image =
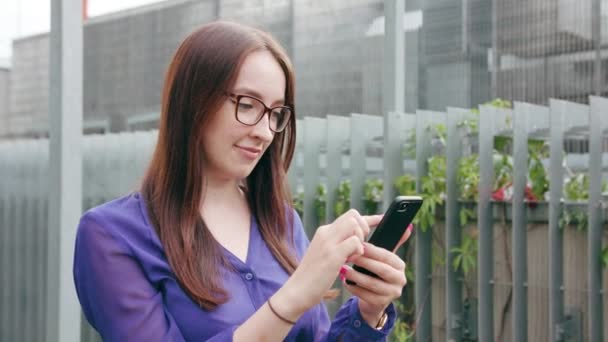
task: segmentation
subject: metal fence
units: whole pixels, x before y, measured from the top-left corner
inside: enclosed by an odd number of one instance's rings
[[[437,214],[439,222],[429,230],[417,229],[415,235],[414,273],[416,340],[471,340],[556,341],[575,340],[602,341],[608,334],[603,322],[608,307],[602,287],[608,280],[600,260],[602,242],[606,240],[601,185],[608,158],[602,150],[608,130],[608,99],[592,97],[589,106],[552,99],[547,107],[516,102],[511,110],[482,105],[477,115],[466,109],[448,108],[445,113],[419,110],[414,114],[391,113],[384,118],[360,114],[346,116],[306,117],[298,121],[298,137],[296,155],[289,177],[293,193],[303,192],[303,220],[309,236],[320,222],[317,213],[319,183],[325,186],[325,222],[333,219],[337,195],[335,191],[344,179],[350,180],[350,206],[363,210],[364,186],[367,179],[379,177],[384,181],[383,201],[386,205],[396,193],[393,185],[396,177],[408,172],[414,176],[417,191],[422,193],[422,178],[428,174],[428,159],[437,153],[436,137],[428,127],[441,124],[445,130],[445,191],[444,202]],[[0,142],[0,341],[36,341],[44,339],[46,293],[47,189],[48,140]],[[156,131],[85,136],[83,150],[83,208],[87,209],[135,189],[156,141]],[[530,138],[545,140],[550,151],[546,164],[549,175],[548,201],[531,210],[525,200],[528,168],[528,142]],[[576,156],[568,156],[588,177],[588,200],[571,204],[563,200],[564,182],[564,143],[571,135],[588,141],[589,152]],[[492,200],[494,178],[494,141],[499,135],[512,138],[512,202],[503,203]],[[464,227],[460,219],[461,209],[472,205],[476,212],[474,220],[478,237],[475,271],[468,275],[454,265],[456,250],[462,245]],[[475,204],[461,202],[458,174],[459,162],[474,150],[478,155],[478,198]],[[583,208],[588,217],[586,231],[563,229],[560,221],[564,208],[570,205]],[[82,341],[92,341],[100,339],[83,320]],[[479,127],[473,134],[463,134],[463,121],[476,119]],[[404,153],[404,145],[409,141],[415,148],[415,156]],[[434,262],[437,249],[445,251],[444,263]]]

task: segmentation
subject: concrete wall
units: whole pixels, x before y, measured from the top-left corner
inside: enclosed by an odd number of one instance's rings
[[[365,32],[376,17],[383,15],[383,2],[379,0],[355,0],[347,1],[303,0],[294,2],[294,55],[297,78],[297,97],[299,114],[306,115],[344,114],[363,111],[363,68],[367,53],[381,61],[381,49],[370,49],[366,44]],[[378,110],[373,112],[380,114]]]
[[[10,73],[10,69],[6,68],[0,68],[0,137],[8,133],[8,124],[7,119],[9,111],[9,95]]]
[[[92,19],[84,25],[84,122],[117,131],[135,127],[153,127],[159,111],[161,91],[165,71],[176,48],[184,37],[197,27],[218,17],[255,25],[270,31],[286,49],[294,61],[296,73],[296,103],[299,116],[356,113],[381,114],[382,66],[383,35],[367,35],[374,20],[384,15],[384,0],[172,0]],[[406,2],[406,11],[422,10],[423,15],[422,29],[406,33],[406,110],[425,109],[444,110],[447,105],[471,107],[491,99],[491,75],[488,70],[488,51],[491,47],[491,0],[469,0],[465,2],[446,0],[419,0]],[[589,61],[569,59],[547,66],[521,66],[545,51],[569,51],[586,45],[567,45],[574,40],[550,33],[558,31],[556,4],[545,0],[526,2],[525,6],[514,0],[500,1],[498,28],[501,58],[519,59],[510,68],[497,72],[497,97],[541,103],[549,96],[576,100],[585,98],[590,92],[594,72]],[[46,129],[48,125],[48,35],[38,35],[17,40],[14,44],[14,57],[10,88],[10,113],[5,117],[12,134],[25,134]],[[562,45],[557,49],[548,45],[558,38]],[[141,117],[149,118],[136,124],[128,124]],[[603,81],[608,92],[608,80]]]
[[[13,41],[13,59],[9,94],[10,112],[7,118],[9,135],[36,135],[40,132],[48,131],[49,75],[49,37],[47,33]]]

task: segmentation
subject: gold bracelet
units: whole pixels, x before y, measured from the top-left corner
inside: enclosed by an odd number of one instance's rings
[[[291,325],[295,325],[296,322],[294,321],[289,320],[281,315],[277,313],[277,312],[273,307],[271,304],[270,299],[270,297],[267,301],[267,303],[271,311],[280,319],[286,323],[290,324]]]
[[[376,325],[375,328],[377,330],[382,330],[384,327],[388,319],[388,316],[386,312],[385,311]]]

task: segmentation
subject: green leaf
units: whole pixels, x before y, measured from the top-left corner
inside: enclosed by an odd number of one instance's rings
[[[400,195],[416,195],[416,181],[414,176],[409,174],[404,174],[396,179],[394,183],[395,187],[397,191]]]
[[[338,186],[335,192],[336,196],[336,201],[334,205],[334,215],[337,217],[341,215],[347,211],[350,207],[350,203],[351,185],[350,180],[343,180]]]
[[[602,264],[604,268],[608,268],[608,247],[605,247],[601,252],[601,258]]]
[[[327,190],[325,184],[320,184],[317,186],[317,190],[314,202],[316,216],[319,223],[325,223],[327,217],[326,212],[326,204],[327,198],[326,194]]]

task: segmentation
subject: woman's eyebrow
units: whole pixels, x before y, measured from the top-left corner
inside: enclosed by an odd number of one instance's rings
[[[248,88],[245,87],[241,88],[235,88],[234,93],[246,95],[250,95],[259,99],[263,99],[263,97],[258,91]],[[279,104],[281,105],[285,103],[285,100],[286,99],[283,98],[276,100],[273,102],[271,102],[271,105]]]

